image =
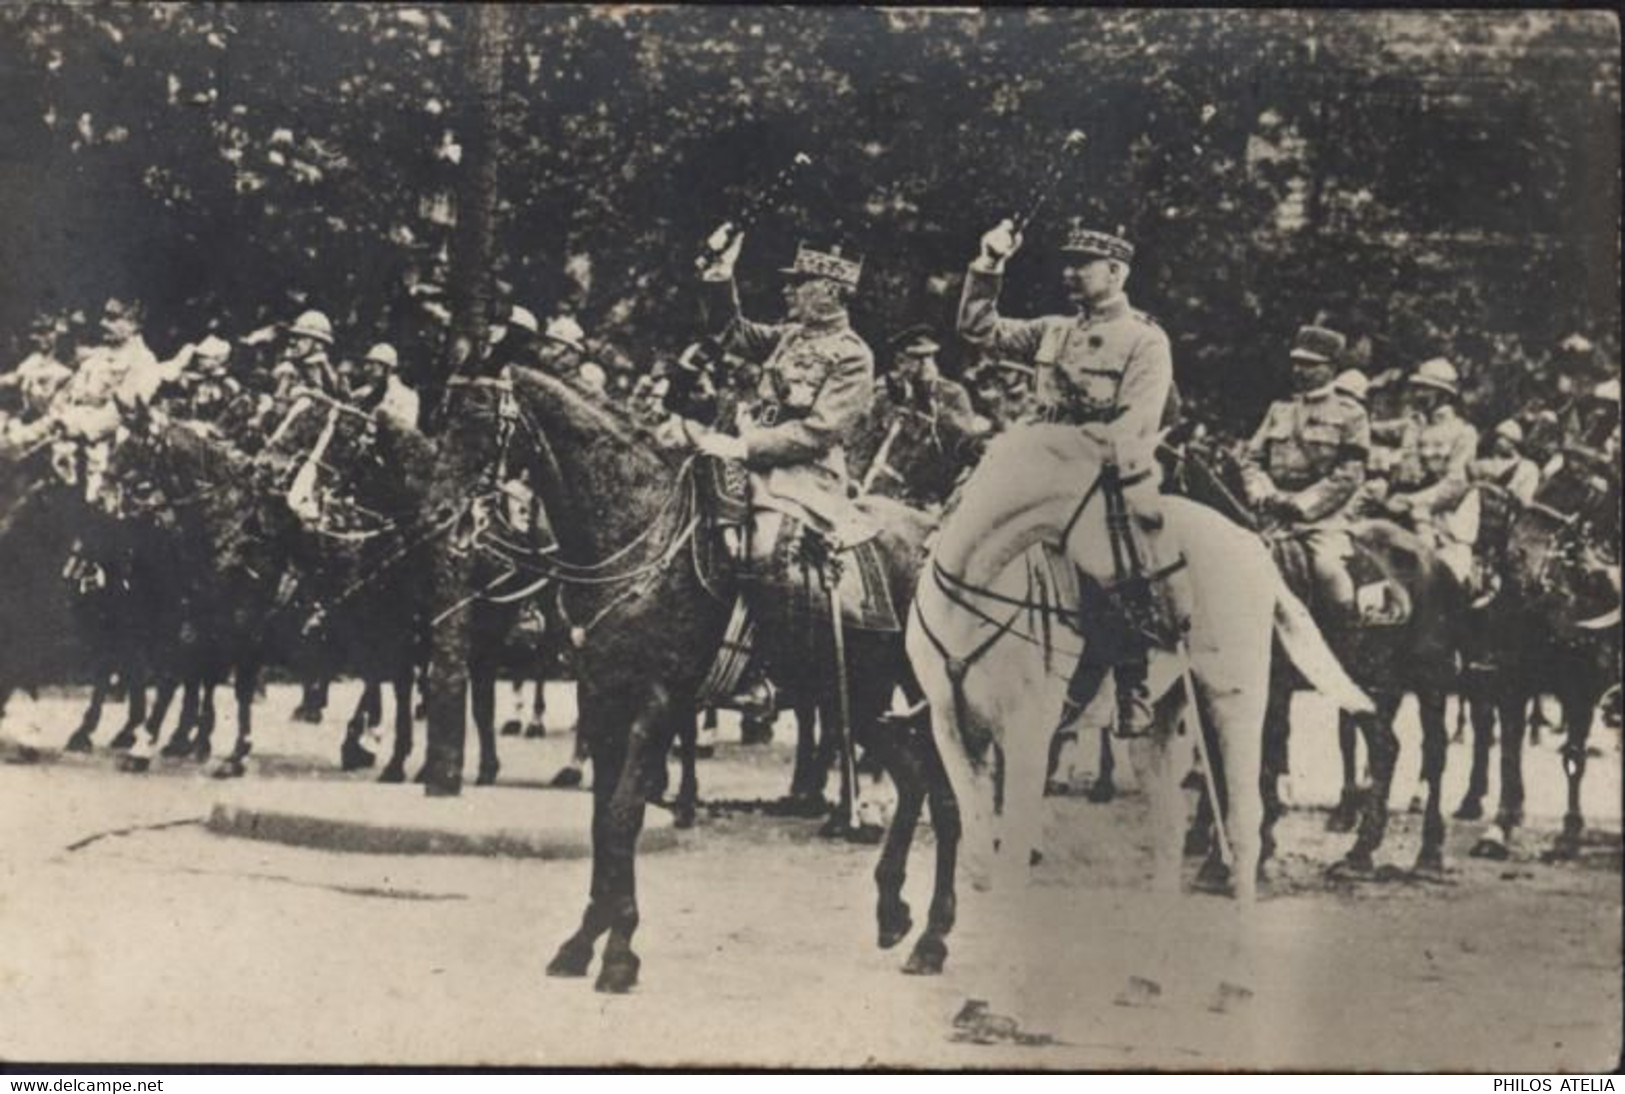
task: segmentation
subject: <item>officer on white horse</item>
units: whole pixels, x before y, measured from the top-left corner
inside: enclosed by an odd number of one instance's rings
[[[968,268],[957,326],[963,338],[995,355],[1034,367],[1038,415],[1049,421],[1075,424],[1102,445],[1119,467],[1149,466],[1174,386],[1169,338],[1152,318],[1132,307],[1124,290],[1134,253],[1133,245],[1118,235],[1086,229],[1075,218],[1061,249],[1067,256],[1062,279],[1076,313],[1020,320],[1000,315],[997,305],[1005,265],[1023,241],[1008,219],[982,237],[980,253]],[[1131,519],[1129,556],[1138,562],[1114,591],[1114,598],[1130,619],[1112,664],[1118,704],[1118,732],[1125,736],[1142,735],[1152,724],[1146,680],[1149,647],[1173,648],[1189,608],[1188,584],[1177,574],[1182,564],[1178,549],[1163,532],[1156,475],[1125,475],[1121,493]],[[1069,701],[1068,720],[1079,712]]]

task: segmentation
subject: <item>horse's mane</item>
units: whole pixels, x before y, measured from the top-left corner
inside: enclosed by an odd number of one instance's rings
[[[540,370],[518,366],[510,368],[518,388],[538,389],[560,411],[573,433],[599,441],[610,440],[625,453],[647,464],[650,470],[667,469],[674,465],[671,455],[657,446],[646,428],[610,406],[593,401],[565,382]]]

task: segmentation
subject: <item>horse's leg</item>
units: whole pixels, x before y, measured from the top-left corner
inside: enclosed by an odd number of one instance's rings
[[[1490,752],[1494,742],[1495,719],[1494,682],[1474,673],[1465,684],[1460,701],[1463,707],[1468,711],[1473,733],[1473,751],[1468,786],[1461,802],[1453,815],[1456,820],[1478,821],[1483,815],[1482,801],[1488,790],[1488,772]]]
[[[933,694],[931,701],[931,726],[939,765],[945,782],[957,806],[961,838],[968,851],[965,866],[973,888],[985,892],[992,887],[992,869],[996,848],[996,830],[991,812],[991,797],[980,784],[963,740],[954,703]]]
[[[1113,801],[1116,795],[1115,778],[1115,759],[1112,741],[1112,731],[1110,726],[1101,726],[1098,730],[1099,745],[1098,770],[1096,778],[1088,791],[1087,798],[1090,802],[1104,804]]]
[[[104,704],[110,688],[111,673],[103,666],[98,666],[95,675],[90,698],[85,712],[79,726],[69,739],[65,747],[69,752],[89,752],[92,747],[92,737],[100,722]]]
[[[816,804],[821,812],[824,805],[823,792],[827,769],[820,757],[816,718],[797,697],[792,704],[797,728],[796,747],[790,793],[791,800],[799,805],[803,803]]]
[[[258,685],[259,663],[252,658],[243,658],[236,667],[234,681],[234,692],[237,714],[237,737],[231,753],[223,760],[214,773],[217,778],[241,776],[245,770],[245,761],[252,751],[252,708]]]
[[[1008,892],[1019,892],[1028,882],[1032,868],[1042,857],[1044,786],[1049,734],[1029,732],[1035,727],[1015,725],[1003,736],[1003,828],[994,884],[996,888]]]
[[[679,763],[681,768],[679,789],[673,804],[674,826],[682,830],[694,826],[698,799],[697,772],[697,750],[698,726],[693,711],[678,711],[675,732],[678,742]]]
[[[610,884],[614,858],[611,847],[611,803],[617,784],[613,777],[600,777],[594,779],[591,834],[592,842],[592,868],[588,904],[579,927],[559,948],[547,966],[547,975],[557,977],[584,977],[591,964],[597,939],[609,929],[611,892]],[[585,736],[585,716],[577,722],[577,740],[589,740],[595,770],[602,772],[613,772],[623,769],[627,746],[610,732],[594,732],[590,739]]]
[[[1567,798],[1562,830],[1554,842],[1551,855],[1556,858],[1573,858],[1579,854],[1584,826],[1581,798],[1581,790],[1588,757],[1588,742],[1597,694],[1588,687],[1589,681],[1564,678],[1560,684],[1559,700],[1564,741],[1561,751],[1561,760],[1567,783]]]
[[[912,930],[911,910],[902,895],[906,874],[907,859],[924,801],[926,774],[918,755],[910,751],[906,726],[890,730],[871,721],[866,747],[872,749],[892,779],[897,795],[897,804],[874,875],[877,888],[877,909],[878,945],[885,950],[893,947]]]
[[[140,667],[132,665],[125,673],[126,715],[124,724],[108,746],[116,750],[127,749],[133,745],[138,730],[145,723],[147,715],[146,690],[146,677]]]
[[[377,680],[370,672],[363,676],[363,690],[356,707],[347,723],[341,747],[341,769],[347,772],[371,768],[376,761],[376,754],[362,743],[366,725],[366,712],[369,690],[377,687]]]
[[[198,722],[200,698],[200,676],[195,673],[188,673],[182,686],[182,698],[177,722],[171,737],[161,750],[161,755],[168,757],[179,757],[187,754],[192,748],[191,735]]]
[[[148,769],[172,700],[180,684],[176,678],[167,676],[160,679],[155,699],[146,721],[143,733],[138,736],[126,759],[125,770],[140,772]]]
[[[497,667],[495,657],[477,652],[470,660],[469,676],[470,686],[470,702],[480,750],[480,756],[475,785],[481,786],[494,785],[500,770],[500,763],[498,759],[495,718],[495,698],[497,686]]]
[[[1285,740],[1289,731],[1290,687],[1283,671],[1272,668],[1263,724],[1259,784],[1263,812],[1260,835],[1260,862],[1267,862],[1273,855],[1276,845],[1274,829],[1285,810],[1279,794],[1278,780],[1285,763]],[[1278,644],[1274,649],[1277,656],[1281,652]]]
[[[1341,761],[1342,782],[1339,800],[1326,822],[1325,829],[1329,832],[1348,832],[1354,829],[1360,816],[1361,794],[1357,770],[1357,753],[1359,726],[1355,717],[1346,711],[1338,711],[1338,742]]]
[[[643,825],[645,798],[643,782],[651,754],[663,761],[669,749],[673,710],[672,698],[660,684],[653,684],[633,719],[628,734],[626,752],[607,809],[608,817],[604,833],[608,846],[608,877],[605,884],[609,929],[596,990],[611,993],[626,993],[636,984],[641,964],[630,943],[639,923],[635,878],[636,843]],[[682,710],[683,717],[691,717],[691,711]]]
[[[1374,854],[1383,841],[1388,820],[1388,804],[1393,774],[1399,751],[1399,742],[1393,728],[1393,720],[1402,697],[1398,692],[1384,691],[1372,695],[1377,709],[1373,714],[1358,716],[1358,722],[1365,738],[1372,774],[1372,785],[1364,800],[1359,827],[1354,845],[1339,865],[1344,869],[1359,873],[1368,873],[1374,869]]]
[[[546,737],[545,715],[546,711],[545,684],[545,671],[537,669],[532,679],[534,690],[529,722],[524,729],[524,739],[541,739]]]
[[[955,884],[958,849],[963,832],[963,824],[953,786],[942,764],[937,746],[931,737],[922,733],[917,746],[925,764],[926,785],[929,795],[933,831],[936,845],[936,857],[933,895],[926,928],[917,940],[902,971],[911,974],[933,975],[942,972],[948,953],[946,938],[956,923],[957,903]]]
[[[200,703],[197,728],[190,755],[191,760],[196,763],[206,762],[212,754],[212,737],[217,719],[215,700],[215,689],[223,680],[224,673],[212,672],[201,681]]]
[[[391,681],[394,703],[394,728],[391,757],[385,770],[380,776],[380,781],[404,782],[405,767],[414,746],[413,687],[416,674],[414,666],[408,660],[397,666]],[[398,777],[385,780],[384,775],[392,773]]]
[[[565,766],[556,773],[551,781],[553,787],[579,787],[583,781],[583,766],[592,757],[588,740],[583,734],[580,724],[575,728],[571,755]]]
[[[1446,694],[1443,690],[1425,688],[1417,692],[1422,735],[1422,776],[1427,786],[1427,793],[1422,832],[1422,844],[1416,864],[1416,870],[1434,873],[1443,872],[1442,852],[1445,834],[1445,826],[1442,810],[1442,784],[1449,742],[1446,714]]]
[[[1527,724],[1526,717],[1528,694],[1520,681],[1513,680],[1499,688],[1495,710],[1499,720],[1500,784],[1497,814],[1494,822],[1501,832],[1500,840],[1487,835],[1476,843],[1471,852],[1474,857],[1501,859],[1509,858],[1514,830],[1522,825],[1524,813],[1524,790],[1522,763]]]
[[[1153,891],[1163,895],[1179,893],[1181,880],[1181,837],[1184,827],[1184,802],[1176,766],[1181,756],[1188,757],[1190,737],[1174,733],[1174,722],[1186,704],[1181,700],[1171,702],[1165,699],[1157,704],[1155,724],[1151,732],[1142,738],[1128,740],[1126,746],[1137,780],[1148,798],[1153,850]]]

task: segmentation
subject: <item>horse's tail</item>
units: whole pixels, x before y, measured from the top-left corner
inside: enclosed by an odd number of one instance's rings
[[[1325,640],[1306,607],[1288,588],[1277,571],[1274,614],[1275,630],[1289,659],[1314,689],[1335,701],[1340,708],[1351,713],[1370,714],[1376,709],[1363,691],[1349,676]]]

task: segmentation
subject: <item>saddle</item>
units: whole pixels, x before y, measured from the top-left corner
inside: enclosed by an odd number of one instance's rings
[[[1359,629],[1402,626],[1412,618],[1413,607],[1409,591],[1384,562],[1382,554],[1352,529],[1308,528],[1277,533],[1270,538],[1272,555],[1289,588],[1309,605],[1317,619],[1335,619],[1348,628]],[[1346,586],[1334,579],[1334,566],[1348,576]]]
[[[873,631],[896,632],[901,630],[877,533],[880,523],[861,501],[851,502],[868,533],[855,541],[842,539],[833,525],[793,503],[768,493],[761,479],[738,464],[703,456],[696,462],[696,482],[706,533],[695,538],[695,555],[701,581],[719,599],[733,591],[746,598],[752,614],[784,622],[815,621],[827,626],[830,621],[829,581],[833,580],[844,626]]]

